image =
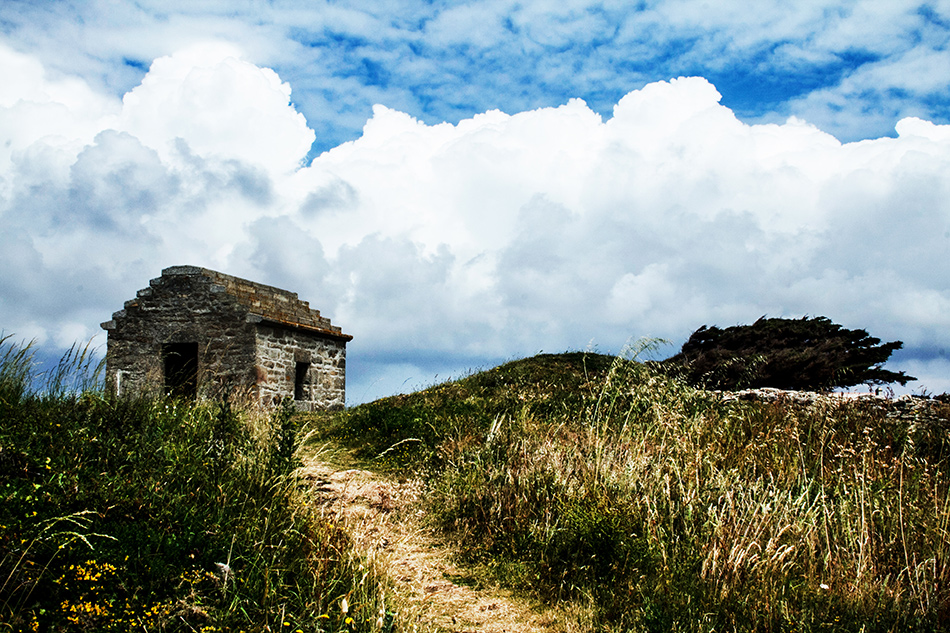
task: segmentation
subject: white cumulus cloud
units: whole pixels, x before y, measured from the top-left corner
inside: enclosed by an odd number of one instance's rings
[[[432,125],[392,108],[377,105],[361,136],[300,165],[315,136],[290,101],[290,87],[272,71],[241,60],[234,48],[201,46],[156,60],[141,83],[118,102],[73,79],[48,79],[37,61],[20,55],[17,94],[0,98],[0,122],[14,116],[24,129],[4,129],[0,249],[0,325],[51,342],[96,332],[97,325],[168,265],[195,264],[289,288],[354,336],[348,362],[351,396],[363,399],[523,354],[588,347],[618,351],[630,337],[653,335],[680,341],[701,324],[748,323],[761,316],[824,315],[850,328],[867,328],[873,336],[907,341],[905,367],[926,369],[930,390],[950,389],[936,372],[950,343],[946,316],[950,298],[950,197],[945,177],[950,161],[950,128],[916,118],[897,123],[898,136],[845,144],[798,118],[779,124],[750,125],[739,120],[708,81],[695,77],[653,83],[622,98],[607,119],[576,99],[557,107],[510,113],[488,111],[456,122]],[[65,115],[40,116],[49,102]]]
[[[193,152],[203,157],[220,156],[262,166],[270,170],[289,171],[299,166],[314,140],[314,133],[307,127],[305,118],[290,105],[291,88],[272,70],[258,67],[240,59],[240,52],[232,46],[221,44],[206,44],[195,46],[170,56],[157,59],[140,85],[124,96],[120,127],[160,152],[167,161],[175,155],[177,138],[184,140]]]

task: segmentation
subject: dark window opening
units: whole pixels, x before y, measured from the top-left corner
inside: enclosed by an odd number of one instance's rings
[[[194,399],[197,393],[198,353],[198,343],[171,343],[162,346],[162,351],[164,370],[166,394],[173,396]]]
[[[297,362],[296,365],[294,391],[294,400],[305,400],[305,388],[310,367],[310,363],[304,362]]]

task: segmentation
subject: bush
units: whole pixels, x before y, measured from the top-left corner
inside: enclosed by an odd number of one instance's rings
[[[880,368],[893,352],[903,346],[901,341],[882,343],[863,330],[847,330],[824,317],[788,319],[762,317],[752,325],[736,326],[724,329],[703,326],[694,332],[684,344],[680,353],[664,361],[661,366],[669,372],[680,375],[693,386],[725,390],[768,387],[797,390],[821,390],[865,384],[906,383],[917,378]]]

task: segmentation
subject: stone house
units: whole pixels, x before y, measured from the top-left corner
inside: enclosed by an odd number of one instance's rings
[[[100,327],[107,331],[106,386],[119,395],[163,392],[188,397],[239,392],[269,407],[291,397],[300,410],[343,408],[345,401],[345,345],[351,338],[294,293],[191,265],[166,268],[119,311]]]

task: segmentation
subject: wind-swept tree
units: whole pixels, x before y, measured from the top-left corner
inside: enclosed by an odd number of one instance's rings
[[[753,325],[741,325],[725,328],[702,326],[691,335],[678,354],[661,363],[667,369],[681,374],[690,384],[709,389],[733,389],[767,387],[801,390],[820,390],[864,384],[906,383],[917,379],[904,373],[885,370],[882,366],[894,351],[902,347],[902,341],[883,343],[863,330],[848,330],[824,317],[791,319],[761,317]]]

